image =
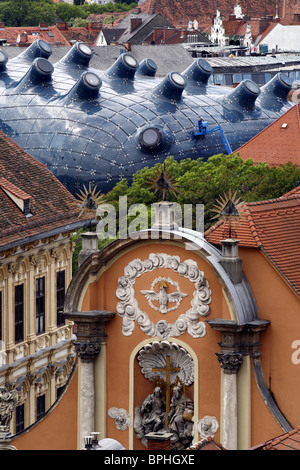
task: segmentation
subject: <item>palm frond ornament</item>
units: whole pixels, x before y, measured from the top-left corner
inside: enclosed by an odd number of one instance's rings
[[[100,189],[97,193],[97,186],[96,186],[92,189],[91,183],[89,183],[89,187],[87,189],[85,185],[83,185],[84,190],[79,190],[81,194],[77,194],[78,198],[77,200],[80,204],[81,210],[79,217],[81,216],[83,212],[90,211],[96,213],[98,206],[104,202],[103,196]]]
[[[218,218],[219,220],[223,220],[223,224],[224,228],[228,223],[228,238],[232,238],[235,234],[235,226],[237,221],[240,226],[240,220],[243,219],[243,213],[242,206],[240,198],[237,197],[236,192],[232,193],[230,189],[227,195],[224,192],[224,196],[220,196],[220,198],[214,206],[213,212],[217,214],[212,218]]]
[[[162,194],[163,201],[165,199],[167,193],[172,194],[176,197],[179,192],[179,188],[175,181],[175,180],[170,171],[166,167],[165,163],[159,167],[155,168],[155,173],[148,182],[150,190],[154,188],[154,195],[158,192]]]

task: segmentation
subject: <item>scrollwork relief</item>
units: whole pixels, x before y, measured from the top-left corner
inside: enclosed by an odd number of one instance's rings
[[[192,337],[197,338],[205,336],[206,332],[206,327],[204,322],[198,319],[206,316],[210,313],[211,293],[208,281],[205,279],[204,274],[198,267],[196,261],[189,259],[182,262],[179,257],[161,253],[159,254],[150,254],[149,258],[144,260],[136,259],[132,261],[125,267],[123,276],[119,277],[116,295],[119,300],[117,307],[117,312],[123,319],[122,331],[125,336],[130,336],[135,328],[136,321],[143,332],[149,336],[157,336],[163,340],[171,336],[179,336],[187,331]],[[185,313],[180,315],[174,323],[170,324],[164,320],[154,324],[150,319],[147,313],[140,310],[135,295],[134,287],[136,279],[144,273],[153,271],[159,268],[166,268],[184,277],[193,283],[195,288],[191,302],[191,308]]]

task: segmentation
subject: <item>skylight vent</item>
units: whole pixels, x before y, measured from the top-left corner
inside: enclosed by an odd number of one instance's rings
[[[31,201],[32,197],[16,186],[4,178],[0,178],[0,187],[14,204],[15,204],[24,215],[26,217],[32,216],[31,209]]]

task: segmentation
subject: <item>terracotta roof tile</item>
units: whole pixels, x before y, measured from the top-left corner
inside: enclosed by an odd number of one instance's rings
[[[267,256],[276,268],[284,277],[295,291],[300,294],[300,223],[300,186],[279,198],[270,200],[243,204],[244,218],[240,224],[235,224],[235,238],[240,239],[240,246],[261,249]],[[205,233],[205,237],[210,243],[219,245],[224,236],[224,230],[223,223],[219,222],[212,227]]]
[[[163,16],[169,19],[174,26],[186,26],[189,20],[197,20],[199,25],[200,31],[209,31],[212,24],[212,19],[216,14],[217,7],[226,20],[233,14],[236,0],[220,0],[216,3],[209,0],[199,0],[196,2],[193,0],[147,0],[139,5],[142,11],[149,13],[152,10],[159,13]],[[275,2],[261,2],[261,0],[238,0],[244,14],[254,18],[259,18],[271,15],[275,16]],[[300,0],[279,0],[278,5],[280,17],[285,16],[290,22],[294,17],[294,13],[300,13]]]
[[[270,440],[260,445],[256,446],[249,450],[300,450],[300,425],[298,427],[280,436]]]
[[[197,443],[195,443],[188,448],[187,450],[226,450],[221,444],[217,442],[210,436],[209,436],[205,438],[204,438],[200,441]]]
[[[300,166],[300,105],[298,104],[288,110],[288,111],[249,141],[234,152],[239,154],[244,160],[251,159],[256,163],[261,162],[265,162],[272,166],[276,166],[283,165],[289,162]]]
[[[64,231],[71,223],[79,227],[85,220],[89,220],[93,217],[85,213],[79,217],[80,211],[78,202],[44,165],[38,162],[0,131],[0,174],[5,175],[0,178],[0,249],[12,243],[19,244],[25,239],[57,229]],[[9,193],[13,194],[24,200],[30,198],[30,217],[25,216]]]
[[[74,42],[83,42],[91,46],[95,45],[95,43],[101,29],[102,28],[96,29],[89,28],[83,27],[68,27],[68,29],[60,29],[61,34],[65,37],[69,44],[71,44]]]
[[[0,39],[7,39],[7,44],[16,45],[18,36],[24,34],[22,33],[27,33],[27,40],[23,44],[23,46],[28,46],[32,43],[37,39],[42,39],[50,45],[55,45],[70,46],[70,44],[64,36],[59,30],[56,26],[46,26],[45,28],[37,26],[35,27],[6,27],[0,30]]]

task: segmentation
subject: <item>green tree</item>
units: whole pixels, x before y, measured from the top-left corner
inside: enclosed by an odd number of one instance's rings
[[[241,200],[248,202],[280,197],[298,184],[300,180],[300,168],[290,163],[276,167],[270,167],[265,163],[256,164],[250,159],[245,161],[237,155],[219,155],[211,156],[205,163],[202,159],[193,160],[187,159],[178,162],[172,157],[167,158],[165,162],[166,166],[179,186],[180,190],[177,199],[172,195],[167,199],[176,201],[180,204],[191,204],[195,208],[196,204],[205,204],[205,229],[211,225],[214,214],[212,211],[217,199],[222,195],[230,190],[237,193]],[[106,195],[106,200],[114,205],[117,211],[119,196],[127,196],[128,206],[140,203],[149,206],[161,199],[160,194],[150,190],[146,182],[152,179],[160,165],[150,168],[145,168],[135,173],[131,185],[124,180],[116,184],[114,188]]]
[[[13,27],[24,26],[37,26],[42,21],[48,22],[50,24],[54,24],[55,18],[55,6],[52,0],[8,0],[10,1],[1,2],[0,7],[0,18],[8,27],[15,26]]]

